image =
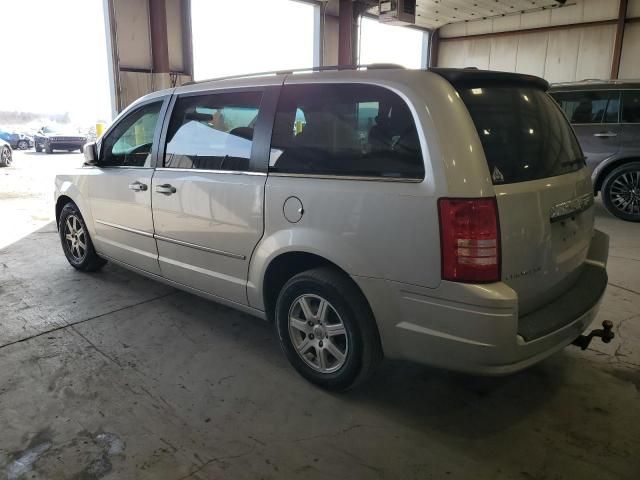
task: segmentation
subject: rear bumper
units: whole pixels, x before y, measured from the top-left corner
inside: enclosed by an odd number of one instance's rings
[[[561,296],[539,310],[522,317],[518,315],[518,300],[516,292],[505,284],[471,285],[443,281],[437,289],[431,289],[382,280],[354,277],[370,302],[377,321],[385,355],[391,358],[397,358],[459,371],[485,375],[501,375],[519,371],[540,361],[565,347],[586,330],[595,318],[607,283],[606,265],[608,254],[608,235],[595,231],[583,270],[573,286]]]

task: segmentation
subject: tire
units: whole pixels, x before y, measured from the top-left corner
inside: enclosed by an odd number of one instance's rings
[[[12,163],[12,153],[10,148],[6,146],[3,146],[0,152],[0,167],[9,167]]]
[[[44,148],[44,151],[48,154],[54,153],[53,152],[53,150],[50,144],[46,144]]]
[[[630,162],[616,168],[608,174],[603,183],[602,188],[602,196],[603,202],[608,211],[615,216],[626,221],[640,222],[640,162]]]
[[[20,140],[18,143],[18,149],[23,150],[27,150],[29,147],[29,145],[27,141],[25,140]]]
[[[69,202],[63,208],[60,214],[58,228],[62,248],[67,259],[71,265],[78,270],[85,272],[93,272],[99,270],[108,262],[97,255],[94,248],[83,218],[75,203]]]
[[[281,290],[276,304],[275,321],[279,342],[290,363],[305,379],[325,389],[336,391],[344,391],[356,386],[369,378],[382,358],[382,350],[376,325],[367,301],[352,280],[343,273],[329,267],[322,267],[300,273],[289,280]],[[325,306],[323,315],[319,314],[321,304]],[[290,322],[290,318],[296,318],[297,322]],[[306,315],[303,303],[307,305]],[[341,361],[340,354],[345,355]]]
[[[41,153],[42,152],[42,148],[36,143],[34,148],[37,153]]]

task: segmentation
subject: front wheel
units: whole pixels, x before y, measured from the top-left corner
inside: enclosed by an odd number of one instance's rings
[[[22,140],[18,142],[18,148],[21,150],[27,150],[29,147],[29,145],[27,141],[26,140]]]
[[[376,325],[368,304],[362,294],[350,278],[335,269],[322,267],[298,274],[289,280],[281,290],[276,306],[276,329],[281,346],[291,364],[304,378],[323,388],[340,391],[349,389],[368,379],[383,356]]]
[[[11,165],[12,163],[12,153],[10,148],[6,146],[4,146],[0,152],[0,167],[7,167]]]
[[[67,203],[63,208],[60,215],[58,226],[60,238],[63,250],[67,259],[71,265],[78,270],[86,272],[98,271],[107,261],[99,257],[95,251],[84,220],[79,210],[75,204],[71,203]]]
[[[54,153],[53,152],[53,150],[50,144],[46,144],[44,148],[45,152],[48,154]]]
[[[610,172],[605,179],[602,186],[603,202],[608,211],[617,217],[627,221],[640,222],[640,162],[630,162],[619,167]]]

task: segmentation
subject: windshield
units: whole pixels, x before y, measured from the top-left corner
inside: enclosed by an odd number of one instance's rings
[[[581,149],[569,124],[558,106],[548,94],[539,89],[529,87],[501,86],[500,87],[472,88],[460,89],[459,93],[466,105],[473,120],[482,143],[494,185],[521,182],[561,175],[578,170],[584,166],[584,159]]]

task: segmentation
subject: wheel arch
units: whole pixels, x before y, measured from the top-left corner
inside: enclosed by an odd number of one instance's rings
[[[273,321],[274,317],[275,307],[278,296],[282,288],[289,279],[298,274],[311,269],[323,266],[331,267],[339,272],[349,279],[362,296],[373,316],[373,311],[366,296],[359,286],[346,271],[333,261],[319,254],[300,250],[293,250],[280,253],[272,258],[266,266],[262,280],[262,298],[264,305],[267,321]]]
[[[56,226],[58,226],[61,212],[65,205],[69,203],[75,203],[72,198],[66,195],[61,195],[57,198],[56,203],[55,210]]]
[[[625,157],[618,158],[611,160],[603,166],[601,170],[597,172],[596,177],[594,180],[594,192],[600,192],[603,184],[607,176],[615,169],[627,163],[636,162],[640,161],[640,156],[631,156]]]

